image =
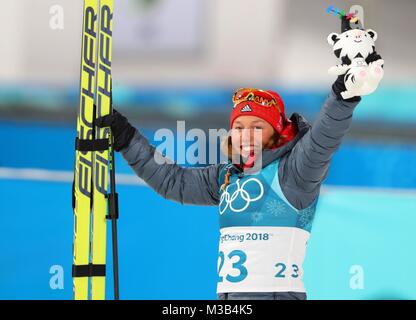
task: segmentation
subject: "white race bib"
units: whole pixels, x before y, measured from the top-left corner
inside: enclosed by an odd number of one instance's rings
[[[303,281],[303,271],[302,266],[310,233],[300,228],[286,227],[251,227],[229,227],[221,229],[218,264],[218,276],[217,293],[234,292],[281,292],[286,291],[305,292]]]

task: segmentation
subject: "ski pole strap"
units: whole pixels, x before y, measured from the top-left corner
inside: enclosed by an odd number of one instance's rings
[[[75,145],[75,149],[79,151],[85,152],[90,151],[103,151],[108,150],[109,146],[109,142],[108,139],[100,139],[86,140],[82,140],[77,137],[76,138]]]
[[[86,277],[101,276],[105,276],[106,272],[106,265],[104,264],[93,264],[91,263],[87,265],[73,265],[72,268],[72,277]]]
[[[118,193],[109,193],[111,194],[107,194],[108,201],[109,213],[106,217],[108,219],[117,219],[119,218],[118,201]]]

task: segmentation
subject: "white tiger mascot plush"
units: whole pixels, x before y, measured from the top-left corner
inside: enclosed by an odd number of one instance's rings
[[[342,20],[341,34],[331,33],[327,39],[329,44],[333,46],[334,53],[337,58],[341,58],[342,64],[331,67],[328,71],[329,74],[341,76],[344,75],[345,91],[339,92],[343,99],[347,99],[358,96],[368,95],[376,90],[384,74],[383,66],[384,60],[375,52],[375,42],[377,38],[377,33],[371,29],[364,30],[359,23],[355,28],[351,28],[350,23],[344,16]]]

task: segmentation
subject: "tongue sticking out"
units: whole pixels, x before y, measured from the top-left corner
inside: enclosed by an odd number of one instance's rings
[[[251,150],[249,156],[248,156],[243,164],[244,165],[239,165],[240,168],[250,168],[254,166],[255,158],[255,154],[254,150]]]

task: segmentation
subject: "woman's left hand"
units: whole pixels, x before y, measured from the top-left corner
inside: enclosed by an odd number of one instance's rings
[[[375,51],[366,58],[367,59],[359,58],[353,59],[346,72],[346,73],[339,75],[332,87],[333,90],[339,99],[351,102],[361,101],[361,96],[369,95],[377,89],[380,82],[384,75],[383,65],[384,67],[384,61],[378,53]]]

